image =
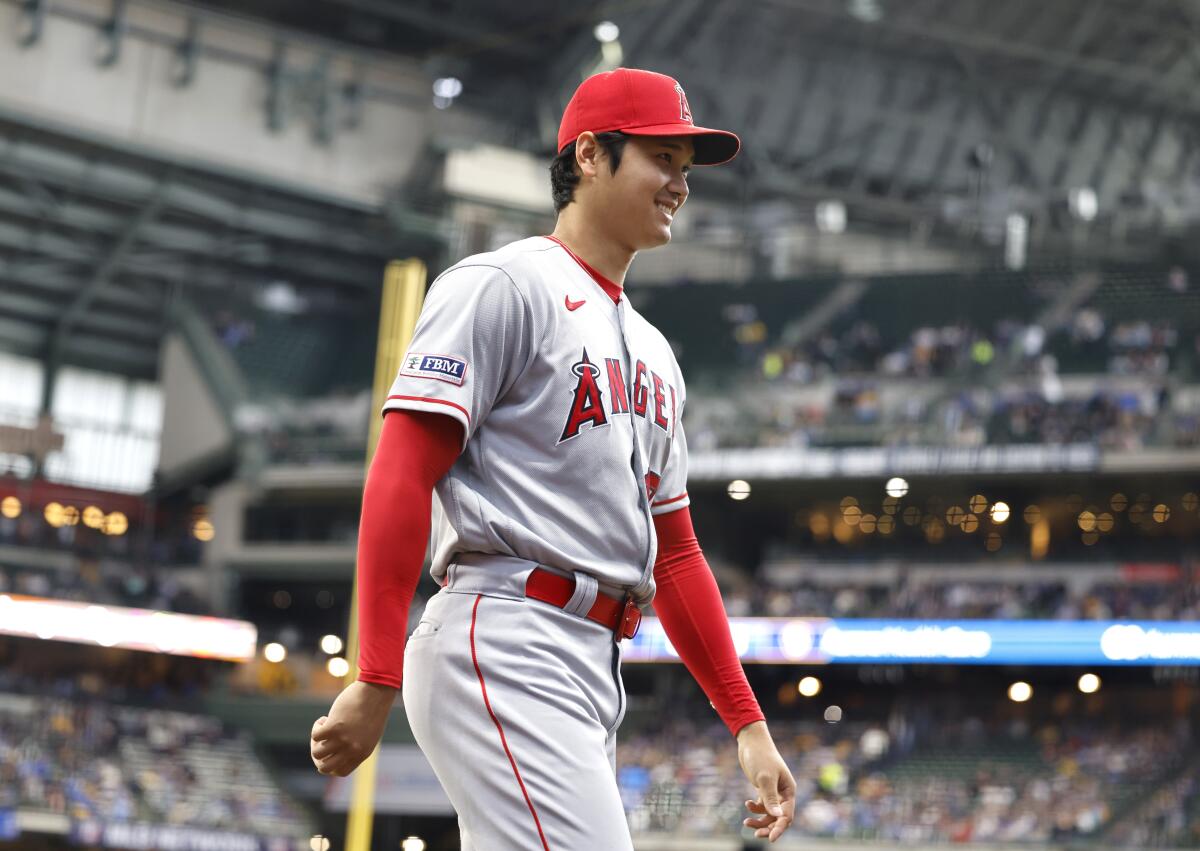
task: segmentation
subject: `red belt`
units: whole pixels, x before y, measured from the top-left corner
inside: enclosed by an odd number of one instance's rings
[[[585,617],[612,630],[616,639],[632,638],[637,634],[642,616],[641,611],[629,596],[620,601],[598,592],[596,599]],[[574,580],[541,568],[535,568],[528,579],[525,591],[527,597],[562,608],[567,604],[573,595],[575,584]]]

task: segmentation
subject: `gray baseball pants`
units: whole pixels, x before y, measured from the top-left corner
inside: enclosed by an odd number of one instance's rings
[[[431,599],[405,650],[403,700],[411,730],[458,813],[463,851],[632,851],[633,847],[615,778],[615,734],[626,709],[617,646],[610,630],[579,615],[524,596],[525,582],[535,565],[522,559],[472,557],[472,564],[450,564],[447,586]],[[584,598],[573,608],[586,612],[591,602]]]

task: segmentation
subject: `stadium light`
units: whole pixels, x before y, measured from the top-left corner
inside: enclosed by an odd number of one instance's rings
[[[1092,673],[1086,673],[1081,675],[1078,681],[1078,687],[1081,692],[1085,694],[1092,694],[1098,691],[1102,682],[1099,677]]]
[[[822,687],[822,683],[818,678],[811,676],[806,676],[798,682],[797,690],[803,697],[813,697],[820,693]]]
[[[852,0],[848,5],[848,11],[850,15],[865,23],[872,24],[877,22],[883,18],[883,9],[878,0]]]
[[[332,634],[327,634],[321,638],[320,645],[322,651],[329,655],[333,655],[339,653],[343,648],[343,641],[339,636]]]
[[[743,501],[749,498],[751,491],[751,487],[749,483],[743,480],[735,480],[730,482],[727,488],[727,493],[730,498],[736,501]]]
[[[427,846],[424,840],[416,836],[409,836],[400,842],[401,851],[425,851]]]
[[[105,513],[98,507],[93,505],[86,506],[82,513],[82,521],[85,526],[94,529],[101,529],[104,524]]]
[[[105,517],[103,530],[105,534],[116,536],[121,536],[127,531],[129,526],[128,519],[125,514],[119,511],[113,511]]]
[[[336,656],[330,658],[326,665],[327,671],[334,677],[339,679],[345,676],[348,672],[350,667],[349,663],[345,658]]]
[[[990,513],[992,521],[996,524],[1003,524],[1008,520],[1011,514],[1011,510],[1008,504],[999,500],[991,506]]]
[[[446,109],[461,95],[463,88],[462,81],[455,77],[442,77],[433,82],[433,102],[435,107],[439,109]]]
[[[1031,697],[1033,692],[1032,687],[1027,683],[1022,681],[1018,681],[1009,686],[1008,693],[1008,698],[1014,702],[1021,703],[1028,701]]]
[[[50,502],[45,506],[43,514],[45,521],[51,526],[55,528],[61,527],[64,522],[63,512],[64,512],[63,506],[57,502]]]
[[[898,499],[907,495],[909,488],[909,484],[904,478],[898,477],[893,477],[886,482],[885,491],[889,497]]]
[[[14,519],[20,515],[22,508],[21,500],[14,496],[6,496],[0,503],[0,514],[9,519]]]
[[[815,210],[815,217],[818,230],[823,233],[841,234],[846,230],[847,222],[847,210],[845,204],[839,200],[828,200],[817,203]]]
[[[1090,222],[1096,218],[1098,211],[1098,199],[1096,191],[1090,187],[1078,187],[1070,190],[1068,194],[1068,203],[1071,213],[1080,220]]]
[[[593,31],[594,36],[599,43],[606,44],[617,41],[620,35],[620,30],[617,24],[611,21],[605,20],[596,24]]]
[[[192,528],[192,533],[196,540],[203,542],[211,542],[215,536],[215,529],[212,522],[207,518],[202,518],[195,521]]]
[[[1027,217],[1019,213],[1009,214],[1006,220],[1004,254],[1006,267],[1011,270],[1018,271],[1024,268],[1026,260],[1029,224]]]
[[[287,655],[287,650],[283,645],[277,642],[273,642],[266,644],[263,650],[263,656],[268,662],[277,663],[284,661]]]
[[[843,716],[843,711],[838,705],[831,705],[826,708],[824,712],[824,720],[831,724],[835,724],[841,721]]]
[[[315,835],[311,837],[309,844],[311,851],[329,851],[331,846],[330,841],[327,837],[320,835]]]

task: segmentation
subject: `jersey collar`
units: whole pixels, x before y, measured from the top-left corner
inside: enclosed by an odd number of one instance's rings
[[[551,234],[545,237],[551,240],[564,249],[584,271],[588,273],[612,300],[615,304],[619,304],[622,292],[622,287],[604,276],[576,254],[560,240]]]

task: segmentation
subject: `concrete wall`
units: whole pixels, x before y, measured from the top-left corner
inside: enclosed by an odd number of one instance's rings
[[[177,47],[187,33],[189,9],[154,0],[128,4],[128,31],[116,62],[104,68],[95,59],[103,49],[98,22],[110,15],[113,4],[105,0],[57,0],[48,16],[40,40],[25,48],[16,39],[22,19],[18,4],[0,3],[0,116],[24,123],[86,135],[169,158],[241,173],[357,202],[378,203],[387,188],[404,179],[428,134],[428,113],[433,111],[429,83],[414,65],[386,57],[348,51],[237,18],[200,16],[199,41],[204,49],[226,51],[223,55],[201,52],[192,84],[178,87],[170,79]],[[279,41],[286,43],[281,129],[272,131],[267,122],[268,70]],[[328,60],[334,134],[326,144],[317,138],[316,78],[312,72]],[[353,114],[341,93],[344,84],[360,76],[368,91],[357,126],[346,126]]]
[[[161,382],[163,398],[163,421],[158,470],[168,479],[228,449],[233,441],[233,433],[184,341],[178,333],[171,333],[164,342],[161,359]]]

